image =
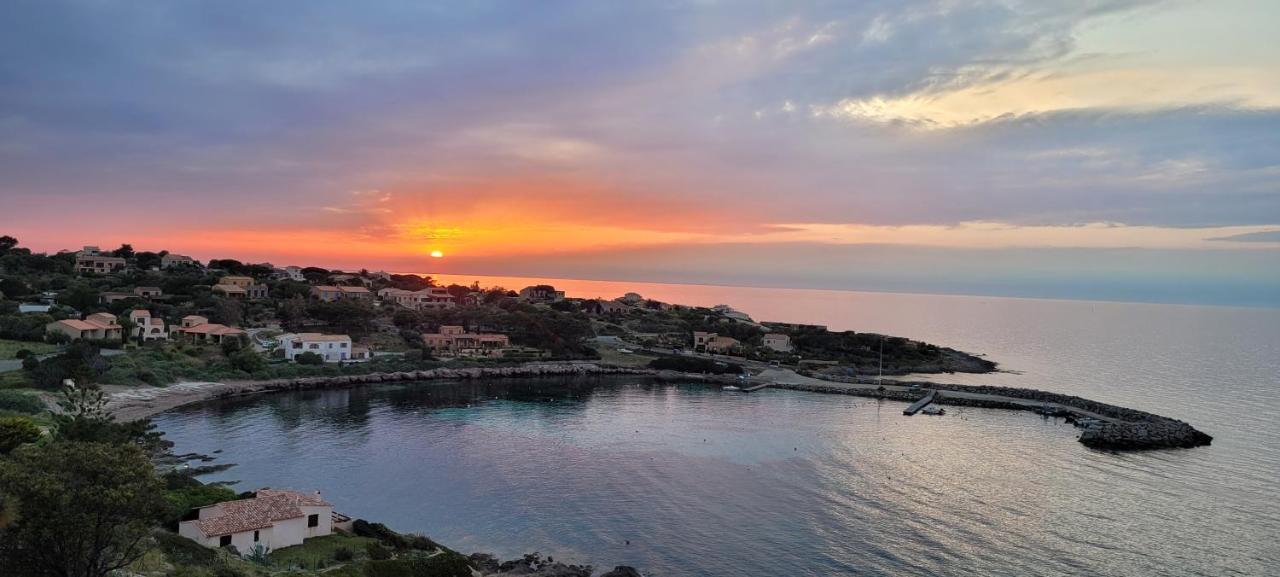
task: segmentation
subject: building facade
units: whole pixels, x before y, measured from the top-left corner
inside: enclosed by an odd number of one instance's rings
[[[330,535],[333,529],[334,514],[332,505],[323,500],[318,492],[313,494],[262,489],[252,498],[220,503],[198,509],[196,519],[179,522],[179,534],[209,548],[233,546],[243,555],[253,552],[259,546],[272,550],[301,544],[308,538]]]
[[[293,361],[297,355],[309,352],[320,355],[327,362],[367,361],[369,357],[368,350],[360,347],[354,347],[350,337],[346,335],[329,335],[317,333],[299,333],[277,336],[277,341],[286,359]]]

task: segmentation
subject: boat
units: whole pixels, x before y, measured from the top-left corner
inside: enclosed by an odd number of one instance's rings
[[[932,404],[923,408],[920,412],[926,415],[939,415],[937,416],[945,415],[945,409]]]
[[[738,387],[733,385],[729,385],[722,387],[722,390],[727,391],[738,391],[742,390]]]

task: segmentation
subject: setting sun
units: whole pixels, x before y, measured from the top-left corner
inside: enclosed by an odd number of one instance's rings
[[[438,250],[435,250],[430,253],[431,258],[442,258],[444,255],[442,251]]]

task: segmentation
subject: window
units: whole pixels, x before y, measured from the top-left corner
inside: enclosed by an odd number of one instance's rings
[[[318,527],[319,523],[319,514],[312,514],[308,516],[307,522],[307,526],[310,528]]]
[[[260,541],[260,532],[257,530],[255,530],[253,536],[253,540],[255,543]]]
[[[232,535],[222,535],[219,540],[219,546],[222,547],[230,546],[232,542]]]

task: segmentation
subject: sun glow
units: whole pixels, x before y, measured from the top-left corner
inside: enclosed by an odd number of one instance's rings
[[[430,252],[430,257],[435,258],[441,258],[445,255],[442,251],[438,250],[434,250]]]

